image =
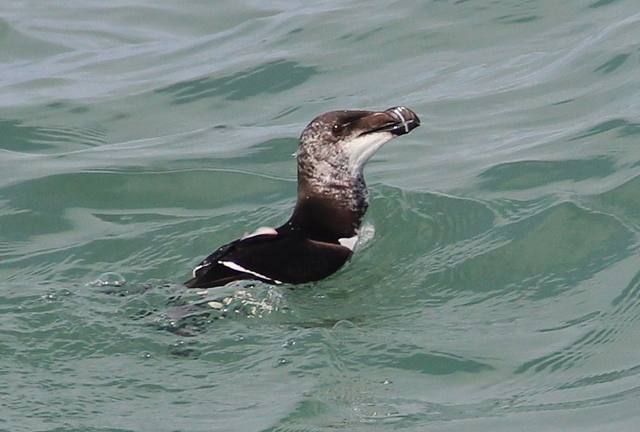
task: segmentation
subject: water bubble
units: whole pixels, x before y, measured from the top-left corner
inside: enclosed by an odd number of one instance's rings
[[[225,304],[221,303],[223,302],[215,301],[210,301],[206,303],[210,308],[214,309],[221,310],[224,308]]]
[[[71,291],[67,289],[59,289],[61,290],[51,291],[47,292],[46,294],[41,297],[45,300],[45,301],[50,302],[56,301],[62,297],[65,297],[71,295]]]
[[[334,330],[344,330],[357,329],[358,327],[354,324],[351,322],[347,320],[341,320],[337,322],[336,322],[333,327]]]
[[[89,286],[100,287],[109,286],[116,287],[120,287],[126,284],[126,279],[121,275],[117,273],[113,272],[106,272],[101,275],[93,281],[86,284]]]
[[[57,294],[54,292],[48,292],[50,293],[46,293],[43,297],[44,300],[50,302],[55,301],[57,298]]]
[[[281,344],[283,348],[287,348],[295,345],[296,344],[296,340],[294,339],[290,339]]]
[[[286,365],[289,363],[286,358],[281,357],[277,359],[275,364],[274,367],[278,367]]]

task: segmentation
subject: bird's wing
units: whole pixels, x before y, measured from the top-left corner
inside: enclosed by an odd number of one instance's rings
[[[245,279],[254,279],[273,284],[288,283],[303,283],[319,280],[335,272],[348,260],[352,253],[350,249],[339,244],[319,242],[292,233],[269,233],[246,237],[223,246],[203,261],[194,271],[194,277],[184,284],[190,287],[206,287],[221,286],[234,280]]]

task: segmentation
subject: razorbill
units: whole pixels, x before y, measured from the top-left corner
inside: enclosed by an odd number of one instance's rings
[[[368,206],[368,193],[363,174],[364,165],[381,146],[393,138],[406,134],[421,124],[418,116],[407,107],[394,107],[381,112],[354,110],[332,111],[316,117],[302,132],[297,152],[298,196],[292,216],[285,224],[277,228],[261,227],[254,232],[221,247],[199,264],[193,271],[193,278],[184,283],[187,287],[202,288],[220,286],[236,280],[251,279],[273,284],[297,284],[315,281],[328,277],[342,267],[351,256],[358,238],[358,231]]]

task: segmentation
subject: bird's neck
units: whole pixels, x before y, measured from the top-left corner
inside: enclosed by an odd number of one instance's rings
[[[292,216],[288,223],[292,228],[300,230],[308,237],[316,240],[337,243],[340,238],[348,238],[356,235],[368,206],[368,192],[362,174],[358,172],[355,176],[321,179],[309,178],[299,172],[298,179],[298,200]]]

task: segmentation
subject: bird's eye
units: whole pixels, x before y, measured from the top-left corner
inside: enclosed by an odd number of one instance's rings
[[[344,127],[344,125],[337,123],[332,126],[332,133],[333,135],[337,135],[341,133],[343,131]]]

